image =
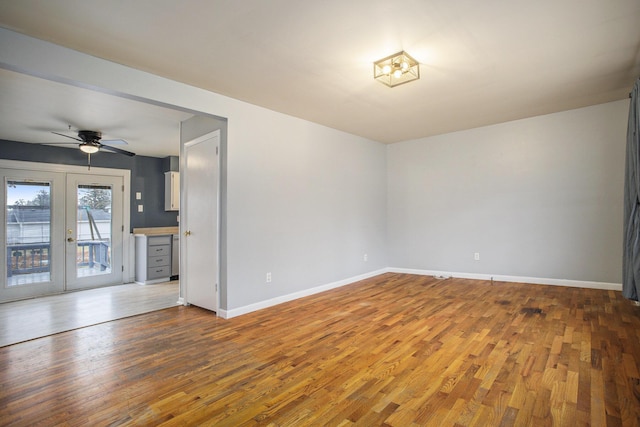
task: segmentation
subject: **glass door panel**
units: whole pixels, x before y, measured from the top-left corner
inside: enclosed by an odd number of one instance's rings
[[[112,198],[113,188],[109,186],[90,184],[79,184],[77,188],[76,244],[76,276],[81,277],[110,274],[112,269],[111,262]]]
[[[26,181],[22,180],[6,180],[6,222],[7,282],[8,287],[51,281],[50,257],[51,227],[51,182]]]
[[[63,208],[64,188],[64,175],[56,173],[0,169],[0,175],[2,182],[0,193],[4,205],[0,212],[0,219],[2,226],[0,255],[2,260],[0,271],[2,279],[0,290],[0,301],[5,301],[61,292],[64,290],[62,261],[63,253],[62,235],[63,214],[55,211],[54,207]]]

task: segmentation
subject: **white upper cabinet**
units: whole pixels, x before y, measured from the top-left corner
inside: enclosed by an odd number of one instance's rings
[[[169,171],[171,172],[165,172],[165,211],[178,211],[180,204],[180,177],[179,172]]]

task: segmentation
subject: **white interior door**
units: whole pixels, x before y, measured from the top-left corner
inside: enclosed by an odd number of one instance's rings
[[[87,175],[67,173],[65,242],[66,246],[66,290],[74,290],[122,283],[123,273],[123,178],[118,176]]]
[[[184,151],[183,185],[181,215],[182,246],[180,279],[184,286],[186,303],[214,311],[218,310],[217,290],[219,262],[218,228],[219,184],[219,161],[218,151],[220,135],[219,130],[198,138],[185,144]]]
[[[0,191],[0,198],[3,202],[3,207],[0,211],[0,224],[2,224],[2,244],[0,248],[0,273],[2,280],[0,288],[0,301],[18,300],[48,294],[59,293],[64,290],[64,181],[64,174],[44,171],[30,171],[11,169],[0,169],[2,184]]]

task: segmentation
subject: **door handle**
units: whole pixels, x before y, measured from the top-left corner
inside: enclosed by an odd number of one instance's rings
[[[189,236],[191,235],[191,231],[185,231],[184,234],[185,236]]]
[[[70,237],[68,237],[67,240],[67,242],[74,242],[75,240],[74,238]]]

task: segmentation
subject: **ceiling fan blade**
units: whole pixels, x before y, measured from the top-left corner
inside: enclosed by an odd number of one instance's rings
[[[101,140],[100,142],[104,145],[128,145],[127,141],[120,139],[113,139],[111,140]]]
[[[123,154],[129,156],[135,156],[135,153],[130,152],[119,148],[110,146],[108,145],[100,144],[100,148],[105,150],[106,151],[111,151],[116,153]]]
[[[84,142],[81,139],[67,135],[61,133],[55,132],[52,131],[51,133],[65,137],[76,140],[82,142]]]

